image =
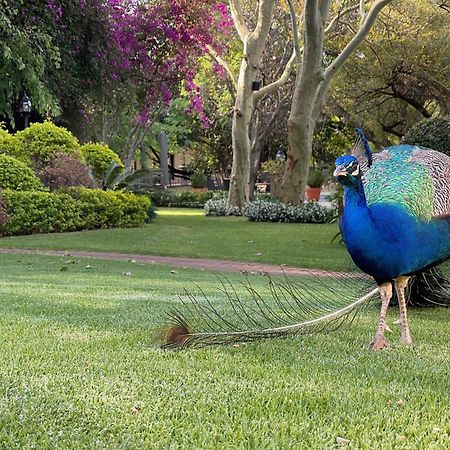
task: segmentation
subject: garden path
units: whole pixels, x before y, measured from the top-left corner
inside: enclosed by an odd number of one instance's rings
[[[254,275],[277,275],[284,274],[290,276],[302,276],[313,275],[318,276],[343,275],[343,272],[335,272],[316,269],[310,269],[261,263],[239,262],[235,261],[198,258],[176,257],[132,254],[126,253],[116,253],[81,251],[36,250],[32,249],[0,248],[0,254],[36,254],[56,256],[69,256],[79,258],[93,258],[113,260],[121,260],[132,261],[137,263],[170,265],[174,267],[193,268],[204,270],[222,272],[239,272]],[[348,272],[346,275],[355,275]]]

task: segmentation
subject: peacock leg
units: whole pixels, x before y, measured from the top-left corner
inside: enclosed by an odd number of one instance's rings
[[[378,327],[373,340],[370,344],[370,347],[375,351],[384,349],[388,347],[389,345],[388,341],[384,338],[384,334],[386,329],[386,318],[387,310],[390,300],[392,296],[392,282],[386,282],[378,286],[382,302]]]
[[[407,316],[407,311],[405,295],[405,290],[407,286],[410,277],[402,276],[395,279],[395,286],[399,302],[400,316],[401,335],[400,340],[407,344],[413,344],[412,339],[410,334]]]

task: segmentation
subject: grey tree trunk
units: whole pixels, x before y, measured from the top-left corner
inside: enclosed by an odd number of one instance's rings
[[[261,59],[273,16],[273,10],[276,0],[258,0],[258,18],[257,23],[253,31],[249,30],[245,21],[239,0],[230,0],[230,8],[235,26],[244,45],[244,52],[236,88],[236,100],[232,124],[233,159],[228,200],[229,205],[243,207],[250,198],[249,184],[250,166],[250,124],[254,108],[254,99],[252,84],[256,79],[256,75],[261,65]]]
[[[365,1],[361,0],[353,5],[340,12],[340,16],[360,8],[360,26],[358,31],[344,49],[328,67],[323,68],[323,45],[326,31],[331,30],[337,22],[336,17],[331,20],[329,26],[325,28],[332,0],[323,0],[319,3],[315,0],[306,0],[304,8],[304,53],[301,65],[297,70],[296,82],[290,115],[288,121],[288,137],[289,143],[288,156],[282,188],[282,201],[288,203],[303,204],[312,148],[312,140],[316,123],[325,103],[327,91],[332,78],[336,72],[362,42],[369,32],[382,8],[393,0],[376,0],[372,5],[368,13],[365,13]]]

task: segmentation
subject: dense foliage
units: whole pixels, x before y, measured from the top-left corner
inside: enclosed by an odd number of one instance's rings
[[[246,217],[251,221],[262,222],[277,222],[300,223],[328,223],[336,217],[337,211],[333,208],[327,208],[314,201],[308,202],[302,206],[285,204],[273,199],[269,200],[264,198],[258,199],[246,204],[242,211],[239,208],[229,205],[226,199],[219,199],[213,198],[205,203],[204,211],[206,216],[238,216],[242,215]]]
[[[112,164],[115,163],[122,167],[124,167],[118,155],[106,145],[95,143],[89,143],[81,146],[81,151],[86,162],[91,169],[94,177],[97,181],[103,181]]]
[[[315,201],[310,201],[301,206],[286,204],[276,201],[257,200],[246,205],[244,209],[244,214],[250,221],[267,222],[278,222],[301,223],[327,223],[336,217],[336,210],[331,208],[324,207]]]
[[[125,227],[133,227],[141,225],[147,221],[149,208],[151,203],[148,197],[134,194],[117,191],[105,191],[98,189],[76,188],[68,188],[67,192],[71,197],[79,201],[80,209],[80,214],[86,224],[85,228],[91,229],[100,228]]]
[[[242,216],[242,211],[239,207],[235,206],[229,206],[227,198],[212,198],[205,203],[204,207],[204,211],[206,216]]]
[[[24,163],[11,156],[0,154],[0,189],[8,189],[21,191],[34,190],[43,190],[44,186],[31,168],[30,168]]]
[[[405,135],[402,140],[404,143],[423,146],[442,152],[450,156],[450,116],[445,118],[431,118],[422,120],[413,126]]]

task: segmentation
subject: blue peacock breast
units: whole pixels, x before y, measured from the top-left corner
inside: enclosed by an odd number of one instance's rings
[[[409,209],[402,205],[398,205],[377,203],[369,208],[351,207],[345,212],[341,220],[341,230],[345,244],[354,262],[360,269],[376,278],[383,279],[391,279],[401,275],[412,274],[439,261],[444,260],[450,257],[450,220],[436,220],[424,221],[410,213]]]

